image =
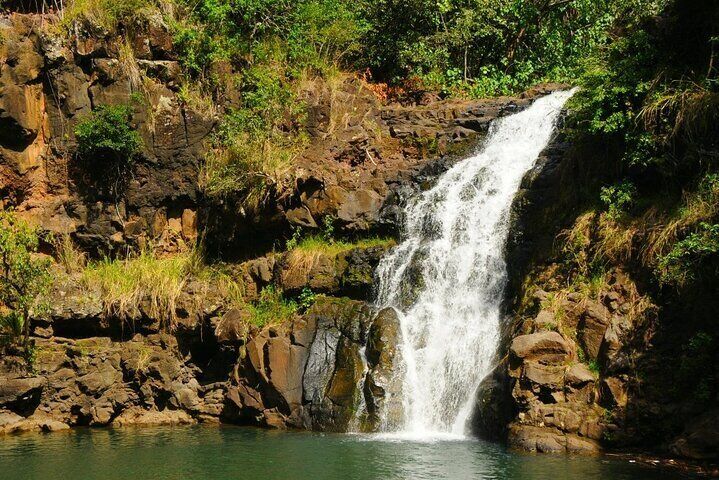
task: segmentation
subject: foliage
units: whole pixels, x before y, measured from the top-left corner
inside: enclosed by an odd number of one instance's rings
[[[258,326],[262,326],[270,324],[278,324],[283,323],[291,319],[298,311],[299,307],[296,301],[284,297],[282,290],[272,285],[268,285],[261,291],[257,301],[248,305],[251,323]]]
[[[607,210],[608,214],[612,219],[616,219],[628,211],[635,204],[636,187],[630,182],[626,180],[614,185],[602,187],[600,194],[600,198]]]
[[[318,296],[308,287],[304,287],[301,292],[297,299],[298,310],[302,312],[307,311],[315,302]]]
[[[465,88],[476,95],[493,95],[513,92],[542,79],[562,80],[574,76],[580,59],[585,58],[587,52],[603,44],[615,19],[633,15],[638,1],[575,0],[565,1],[535,0],[445,0],[441,1],[415,0],[400,2],[393,0],[363,0],[358,3],[360,13],[370,27],[364,39],[366,49],[363,60],[375,71],[377,77],[390,80],[414,75],[426,82],[442,85],[447,89]]]
[[[716,398],[716,372],[714,368],[716,343],[714,337],[706,332],[701,331],[694,334],[683,346],[677,373],[678,377],[678,384],[674,386],[675,393],[685,396],[688,389],[691,393],[692,403],[698,406],[710,404]]]
[[[140,136],[131,126],[132,110],[128,105],[119,105],[115,106],[101,105],[94,109],[92,113],[77,124],[74,131],[77,142],[77,153],[86,160],[98,160],[107,162],[116,168],[120,163],[130,163],[138,152],[142,143]]]
[[[717,262],[719,255],[719,224],[712,224],[701,222],[697,230],[676,243],[668,254],[659,259],[658,269],[661,280],[666,283],[682,284],[689,280],[695,279],[700,273],[709,269],[711,274],[715,275],[719,274],[719,262]]]
[[[719,96],[714,40],[719,10],[712,2],[694,2],[687,0],[646,2],[648,8],[636,10],[636,14],[617,23],[621,28],[611,38],[606,48],[595,50],[585,64],[581,91],[570,101],[576,141],[604,148],[611,163],[603,166],[607,181],[616,183],[602,188],[598,195],[607,214],[595,214],[585,218],[587,246],[580,249],[584,264],[609,261],[645,267],[660,284],[682,285],[700,278],[710,286],[717,276],[717,225],[719,221],[719,190],[715,181],[719,148],[718,137]]]
[[[12,341],[22,335],[24,347],[28,348],[31,315],[40,311],[45,307],[45,295],[49,286],[49,260],[38,257],[37,252],[39,245],[39,232],[11,211],[0,210],[0,267],[2,271],[0,277],[0,339],[7,343]]]

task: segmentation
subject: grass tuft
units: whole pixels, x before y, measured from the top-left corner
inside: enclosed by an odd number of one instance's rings
[[[175,310],[176,302],[188,278],[193,260],[191,252],[164,258],[158,258],[148,250],[144,250],[136,256],[120,260],[106,259],[90,263],[82,273],[82,282],[88,287],[99,287],[106,315],[124,318],[135,318],[140,310],[140,305],[146,302],[147,308],[146,314],[163,322],[166,327],[173,329],[177,318]]]

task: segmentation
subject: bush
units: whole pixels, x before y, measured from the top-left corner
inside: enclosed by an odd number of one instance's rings
[[[611,186],[601,187],[600,198],[608,213],[609,217],[616,220],[624,214],[628,212],[634,204],[637,191],[633,183],[626,180]]]
[[[688,281],[693,280],[705,273],[715,276],[719,273],[719,263],[717,259],[719,255],[719,224],[710,224],[702,221],[699,225],[698,231],[692,233],[674,245],[670,252],[659,260],[658,268],[661,280],[665,283],[676,284],[680,285]]]
[[[94,196],[103,192],[116,199],[123,188],[142,144],[141,138],[130,124],[132,112],[129,106],[124,105],[116,106],[99,106],[86,117],[80,120],[76,126],[74,131],[77,142],[77,156],[86,166],[85,170],[89,173],[84,180],[87,188]]]
[[[99,160],[107,162],[115,166],[132,162],[135,156],[140,150],[142,143],[140,136],[133,128],[130,123],[132,116],[132,110],[128,105],[107,106],[103,105],[96,108],[92,113],[77,124],[74,131],[77,142],[77,154],[86,160]]]
[[[5,343],[11,343],[22,335],[24,347],[28,352],[31,315],[45,308],[45,295],[50,282],[49,269],[50,261],[37,256],[39,241],[39,231],[19,218],[11,211],[0,210],[0,262],[2,266],[0,274],[0,339]]]

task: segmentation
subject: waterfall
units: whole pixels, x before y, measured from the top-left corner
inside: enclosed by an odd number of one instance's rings
[[[475,392],[482,379],[489,371],[499,338],[501,306],[507,280],[504,248],[508,234],[511,203],[523,177],[549,142],[561,109],[574,91],[561,91],[541,98],[522,111],[493,122],[483,147],[479,152],[457,163],[440,177],[435,186],[419,195],[406,206],[401,243],[382,259],[377,270],[379,280],[377,302],[378,307],[394,307],[399,316],[401,328],[400,362],[394,374],[401,376],[403,417],[399,423],[383,418],[382,429],[413,437],[464,436],[467,420],[471,413]]]

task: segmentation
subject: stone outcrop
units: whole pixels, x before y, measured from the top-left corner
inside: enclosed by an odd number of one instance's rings
[[[50,431],[81,425],[107,425],[195,423],[199,421],[218,422],[224,407],[225,383],[214,378],[193,355],[194,345],[182,345],[177,337],[165,334],[137,335],[126,341],[115,341],[106,337],[94,337],[77,340],[54,338],[50,340],[36,339],[34,369],[32,374],[0,371],[0,432],[35,430]],[[221,354],[214,359],[221,361]]]
[[[366,404],[371,417],[384,399],[391,367],[396,355],[394,343],[397,334],[396,317],[388,311],[380,312],[376,317],[364,303],[350,299],[321,298],[306,314],[286,325],[265,327],[243,347],[228,390],[228,396],[237,417],[256,424],[277,428],[291,427],[327,431],[342,431],[371,428],[370,420],[361,415],[360,406]]]
[[[536,97],[557,89],[560,85],[546,85],[519,97],[478,100],[444,100],[432,99],[425,104],[382,105],[364,83],[356,79],[347,79],[333,91],[321,84],[316,90],[307,92],[309,132],[312,136],[311,144],[295,161],[295,166],[285,185],[277,185],[264,210],[255,218],[249,219],[238,213],[241,209],[234,201],[224,201],[221,205],[208,205],[206,214],[211,248],[223,251],[246,247],[248,237],[256,243],[271,242],[281,232],[290,228],[319,229],[329,217],[338,232],[354,235],[381,232],[395,232],[398,224],[397,208],[413,193],[423,188],[460,156],[476,146],[486,133],[492,120],[525,107]]]

